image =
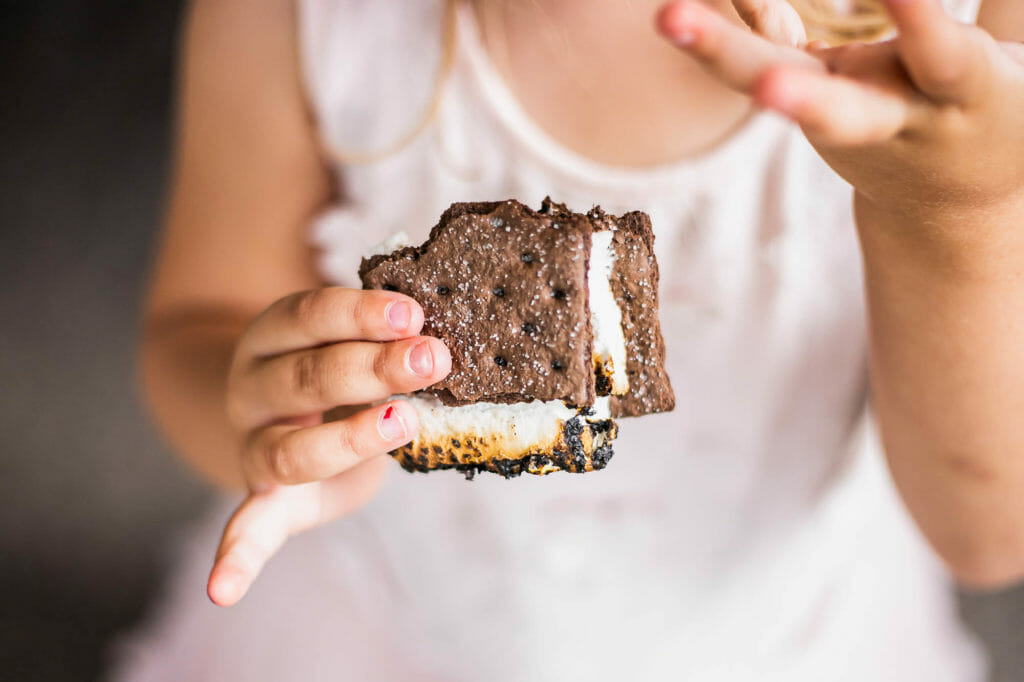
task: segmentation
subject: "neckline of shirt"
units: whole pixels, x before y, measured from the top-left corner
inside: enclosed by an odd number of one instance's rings
[[[678,183],[692,176],[702,176],[710,172],[712,167],[730,163],[737,154],[750,153],[750,143],[772,126],[777,127],[784,121],[771,113],[754,110],[716,144],[703,152],[671,162],[643,167],[617,166],[593,160],[569,148],[551,136],[527,113],[509,87],[486,51],[478,25],[469,3],[459,3],[457,10],[457,40],[459,49],[483,95],[484,102],[511,134],[551,168],[567,176],[595,185],[606,185],[631,188]]]

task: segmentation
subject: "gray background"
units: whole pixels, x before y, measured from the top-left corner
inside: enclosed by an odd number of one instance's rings
[[[0,20],[0,255],[0,588],[0,680],[89,680],[101,675],[110,638],[136,623],[159,584],[173,530],[200,513],[209,495],[161,446],[140,409],[134,381],[135,344],[141,291],[159,217],[168,150],[171,61],[179,17],[179,3],[51,0],[44,3],[5,3]],[[966,616],[993,647],[999,681],[1024,680],[1024,587],[999,594],[964,598]]]

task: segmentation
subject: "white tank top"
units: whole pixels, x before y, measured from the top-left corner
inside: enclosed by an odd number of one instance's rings
[[[202,604],[201,589],[220,515],[196,544],[197,564],[179,578],[174,598],[125,679],[164,679],[158,671],[169,665],[178,679],[507,680],[604,680],[973,682],[984,678],[984,657],[958,622],[949,579],[911,522],[893,489],[866,406],[866,334],[861,269],[847,186],[826,167],[795,128],[770,114],[757,114],[709,154],[645,171],[613,168],[584,159],[553,140],[525,114],[489,61],[469,10],[460,9],[454,65],[434,119],[413,142],[382,160],[337,168],[342,203],[316,219],[311,235],[326,279],[358,287],[356,268],[365,249],[401,229],[421,240],[450,202],[516,198],[536,206],[546,194],[581,212],[598,203],[611,213],[642,209],[652,216],[662,274],[660,312],[677,403],[673,413],[622,421],[613,459],[603,472],[506,480],[483,474],[470,483],[451,471],[416,476],[394,468],[379,495],[363,511],[290,542],[238,607],[224,611]],[[429,100],[440,53],[439,0],[304,0],[299,3],[302,55],[308,91],[325,144],[349,152],[386,148],[416,124]]]

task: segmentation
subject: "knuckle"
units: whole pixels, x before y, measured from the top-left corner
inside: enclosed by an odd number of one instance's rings
[[[267,446],[265,453],[267,468],[272,478],[276,481],[286,483],[290,481],[294,471],[294,464],[291,452],[287,445],[287,438],[282,438],[276,440]]]
[[[322,396],[325,390],[326,382],[326,369],[321,354],[315,351],[299,354],[294,362],[291,382],[293,391],[300,395],[308,395],[316,397]]]
[[[954,61],[944,60],[930,67],[927,78],[931,86],[944,89],[954,87],[964,82],[970,72],[969,68],[963,63],[959,61]]]
[[[373,309],[376,297],[369,292],[359,292],[353,299],[346,312],[357,325],[358,327],[363,328],[370,326],[370,322],[373,318]]]
[[[393,369],[396,360],[391,346],[380,344],[369,357],[370,370],[370,374],[376,381],[385,386],[389,386],[394,383],[395,373]]]
[[[964,33],[961,37],[941,53],[929,56],[925,70],[928,83],[933,87],[942,88],[950,88],[958,86],[979,75],[978,63],[986,63],[983,53],[985,49],[983,36],[987,37],[983,30],[976,27],[963,27]]]
[[[385,449],[379,445],[380,439],[376,432],[376,425],[375,421],[354,420],[344,425],[339,434],[339,440],[342,451],[347,454],[350,460],[350,466],[354,466],[360,462],[382,453]]]
[[[350,427],[345,427],[340,430],[339,437],[340,446],[342,451],[358,459],[363,458],[365,449],[362,445],[362,440],[356,434],[354,429]]]
[[[323,315],[329,297],[323,289],[314,289],[295,296],[291,303],[289,312],[296,322],[303,327],[308,328],[314,325]]]

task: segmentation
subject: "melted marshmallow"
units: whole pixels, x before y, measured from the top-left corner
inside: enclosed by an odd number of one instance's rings
[[[595,361],[599,361],[604,367],[611,369],[612,394],[621,395],[628,393],[629,384],[626,372],[627,354],[626,344],[622,327],[622,313],[611,287],[611,280],[615,258],[612,246],[613,231],[611,229],[593,232],[588,280],[589,301],[594,338],[594,349]]]
[[[454,434],[469,435],[491,439],[512,457],[522,453],[546,451],[560,442],[564,424],[576,416],[578,411],[565,405],[562,401],[540,401],[506,404],[482,402],[462,406],[446,407],[435,397],[425,394],[416,394],[406,398],[418,413],[420,427],[416,441],[429,443],[443,442]],[[589,423],[610,419],[610,406],[608,397],[598,397],[593,407],[594,414],[584,417]],[[605,444],[606,437],[603,433],[595,437],[595,448]]]
[[[383,241],[370,248],[363,256],[366,260],[378,255],[389,255],[399,249],[412,246],[411,240],[405,231],[399,231]]]

